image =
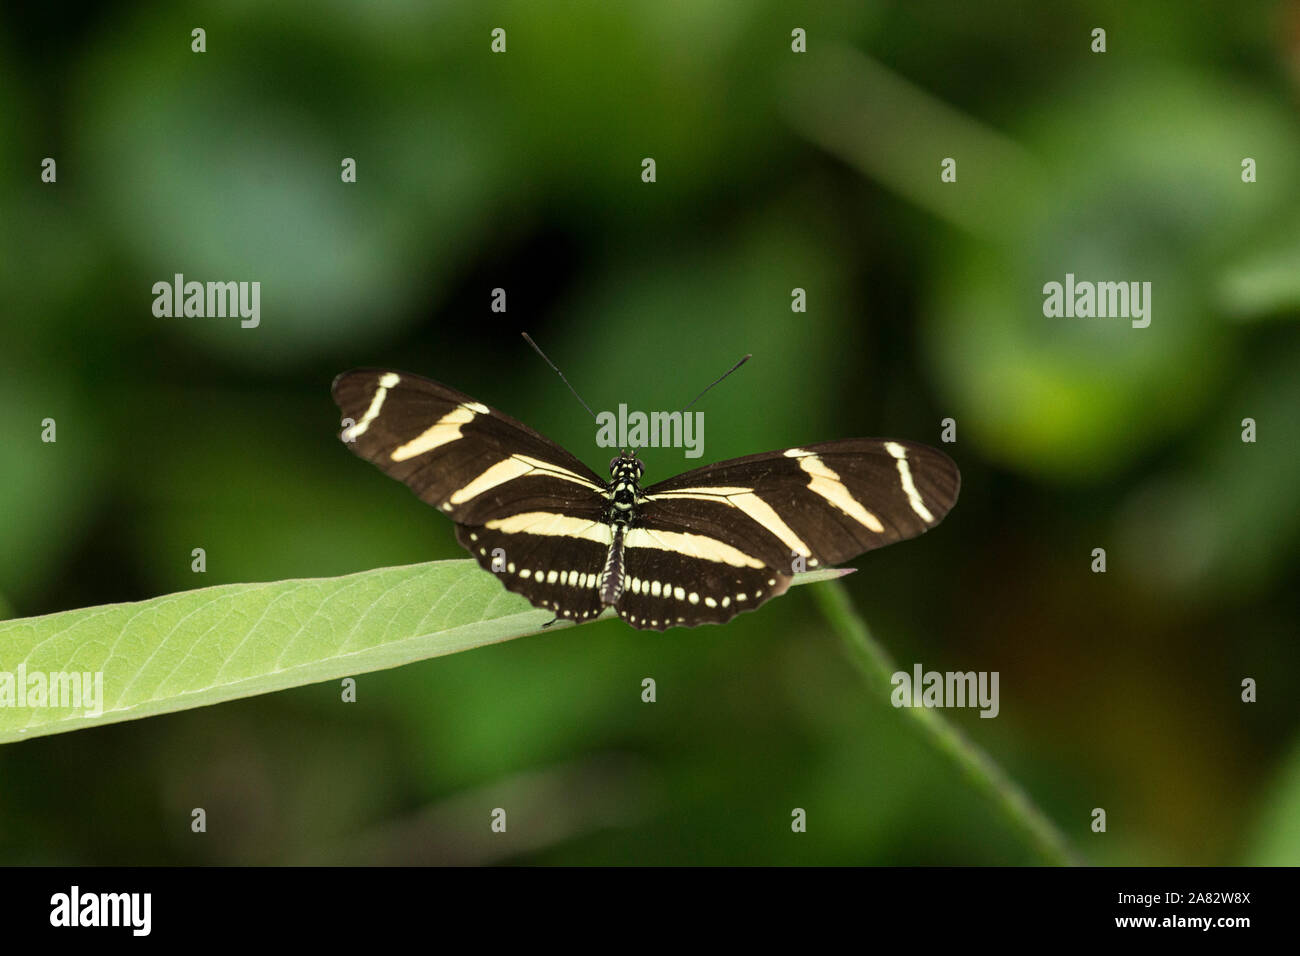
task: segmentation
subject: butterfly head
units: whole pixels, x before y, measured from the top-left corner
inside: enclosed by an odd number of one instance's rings
[[[634,451],[630,452],[620,451],[620,455],[610,460],[609,468],[611,477],[616,484],[621,481],[630,482],[637,482],[643,472],[643,464],[636,456]]]

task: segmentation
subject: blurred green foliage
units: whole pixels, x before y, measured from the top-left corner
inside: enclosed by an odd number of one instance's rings
[[[705,461],[831,437],[889,435],[938,443],[941,418],[957,419],[963,500],[936,533],[863,559],[849,584],[862,612],[902,666],[1001,672],[1001,717],[949,714],[1019,780],[1089,860],[1104,863],[1297,863],[1297,626],[1300,243],[1295,5],[830,3],[794,12],[778,2],[575,3],[171,5],[7,8],[0,16],[0,213],[0,479],[0,609],[23,616],[219,583],[324,575],[460,555],[447,521],[337,446],[329,381],[345,367],[386,364],[435,377],[522,418],[599,468],[606,459],[580,409],[517,336],[530,330],[596,408],[677,408],[745,351],[755,360],[706,400]],[[809,596],[796,592],[724,628],[644,634],[607,622],[365,676],[352,706],[334,684],[0,748],[0,863],[286,862],[785,863],[1019,863],[1034,856],[942,758],[866,692]],[[1066,274],[1153,282],[1153,324],[1043,318],[1041,286]],[[262,282],[262,323],[153,317],[151,286],[174,275]],[[647,451],[648,481],[692,466],[677,451]],[[512,805],[509,841],[482,841],[492,806]],[[939,161],[957,157],[958,183],[940,185]],[[209,834],[189,832],[194,806],[208,809]],[[1108,549],[1108,573],[1088,572],[1092,548]],[[1109,833],[1089,832],[1093,807],[1108,809]],[[790,833],[791,808],[808,809],[808,833]],[[808,30],[808,54],[790,53],[792,27]],[[1259,703],[1239,702],[1244,677],[1259,680]],[[1089,52],[1092,27],[1108,30],[1108,53]],[[490,29],[507,29],[507,53],[489,53]],[[508,290],[508,313],[489,312],[492,288]],[[58,184],[39,181],[44,156],[58,160]],[[358,183],[340,183],[342,158],[357,158]],[[792,288],[808,290],[808,313],[790,312]],[[189,570],[196,546],[209,553],[202,581]],[[1244,156],[1258,160],[1258,183],[1240,182]],[[658,703],[640,702],[643,677],[658,681]],[[658,182],[640,182],[643,157],[657,159]],[[1240,442],[1244,417],[1258,421],[1258,443]],[[40,442],[42,419],[57,420],[58,443]],[[189,51],[194,26],[207,30],[207,53]]]

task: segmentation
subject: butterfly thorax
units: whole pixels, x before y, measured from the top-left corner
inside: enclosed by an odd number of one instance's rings
[[[612,539],[600,580],[602,603],[612,605],[617,602],[624,588],[624,565],[623,554],[625,533],[637,518],[637,503],[642,494],[638,482],[643,470],[643,463],[631,455],[622,454],[610,462],[609,505],[606,518],[612,526]]]
[[[611,462],[611,478],[609,488],[610,499],[609,518],[613,523],[629,524],[635,516],[637,502],[641,494],[638,483],[643,467],[642,463],[634,458],[621,456]]]

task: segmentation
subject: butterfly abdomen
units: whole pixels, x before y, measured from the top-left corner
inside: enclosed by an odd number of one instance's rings
[[[626,526],[623,522],[616,522],[613,529],[613,537],[600,580],[601,600],[603,605],[610,606],[617,603],[624,591],[624,537]]]

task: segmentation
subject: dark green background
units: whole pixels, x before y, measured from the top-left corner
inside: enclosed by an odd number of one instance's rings
[[[530,330],[596,408],[675,409],[746,351],[754,360],[705,400],[705,458],[647,450],[647,482],[707,461],[829,438],[873,434],[938,443],[941,418],[957,420],[962,500],[934,534],[860,559],[849,583],[857,606],[902,667],[1001,672],[1001,716],[949,715],[1018,779],[1091,862],[1132,864],[1295,863],[1300,859],[1296,614],[1300,271],[1300,14],[1294,4],[868,3],[522,3],[8,6],[0,16],[0,213],[0,615],[24,616],[220,583],[325,575],[458,555],[450,523],[338,445],[330,379],[353,365],[387,365],[437,378],[524,419],[601,470],[608,458],[583,412],[517,334]],[[0,748],[0,863],[528,862],[533,863],[1032,863],[1032,850],[899,713],[875,703],[804,588],[724,627],[645,634],[608,621],[359,678],[359,703],[344,706],[333,684]],[[194,279],[261,281],[262,326],[244,331],[234,319],[155,319],[150,287],[178,272]],[[1153,282],[1153,322],[1043,318],[1041,286],[1065,276]],[[494,806],[512,808],[509,837],[484,836]],[[190,833],[190,808],[207,809],[208,834]],[[659,703],[640,703],[642,677],[657,678]],[[808,833],[790,833],[791,807],[808,810]],[[491,28],[507,29],[508,53],[489,53]],[[489,312],[492,288],[508,290],[508,313]],[[191,548],[207,549],[207,575],[190,572]],[[39,442],[44,417],[58,420],[58,444]],[[58,160],[58,184],[39,182],[45,156]],[[358,183],[340,183],[342,158],[358,160]],[[1242,418],[1258,420],[1258,443],[1240,442]],[[1089,572],[1094,547],[1108,550],[1108,573]],[[1245,677],[1259,681],[1259,703],[1240,703]],[[1089,831],[1092,808],[1107,809],[1108,833]],[[807,314],[790,312],[792,288],[808,290]],[[808,53],[790,52],[794,26],[808,30]],[[1108,53],[1090,52],[1092,28],[1107,29]],[[946,156],[958,160],[957,184],[938,181]],[[207,29],[207,53],[189,51],[193,27]],[[1240,181],[1245,156],[1258,160],[1258,183]],[[640,182],[645,156],[657,159],[658,182]]]

